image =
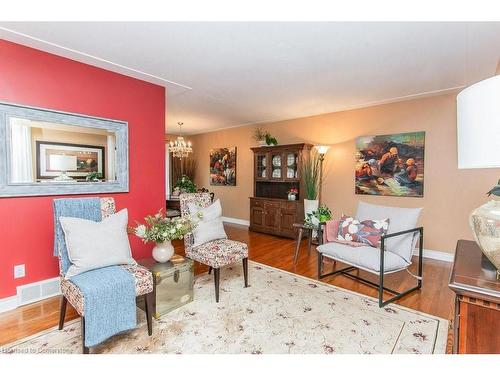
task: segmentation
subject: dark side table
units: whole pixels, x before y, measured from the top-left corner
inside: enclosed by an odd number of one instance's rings
[[[488,259],[484,256],[479,247],[474,241],[458,240],[457,246],[450,278],[449,287],[456,293],[455,305],[453,352],[461,354],[470,353],[500,353],[500,281],[496,277],[496,269]]]
[[[313,231],[317,231],[319,239],[322,235],[322,225],[316,226],[312,225],[308,225],[304,223],[294,223],[292,227],[298,230],[297,235],[297,240],[295,253],[294,258],[294,264],[298,263],[297,262],[300,249],[301,242],[304,234],[306,234],[308,239],[308,244],[307,247],[309,257],[311,251],[311,247],[313,240]]]

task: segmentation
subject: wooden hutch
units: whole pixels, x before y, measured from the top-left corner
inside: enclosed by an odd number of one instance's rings
[[[252,147],[254,154],[254,193],[250,200],[250,230],[291,238],[295,237],[294,223],[303,222],[304,216],[303,196],[304,186],[301,176],[302,161],[312,148],[310,144],[301,143],[287,145]],[[288,200],[288,190],[295,186],[298,190],[297,201]]]

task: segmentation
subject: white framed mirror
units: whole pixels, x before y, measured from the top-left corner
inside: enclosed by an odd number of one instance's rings
[[[0,102],[0,197],[101,193],[128,192],[129,185],[128,168],[128,122],[121,121]]]

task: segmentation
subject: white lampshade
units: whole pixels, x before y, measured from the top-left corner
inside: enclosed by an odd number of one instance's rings
[[[54,155],[50,155],[50,168],[51,170],[67,172],[66,171],[76,170],[77,168],[77,158],[76,156],[66,155],[56,155],[52,154]]]
[[[330,147],[330,146],[323,145],[319,145],[314,147],[316,148],[316,149],[318,153],[322,155],[326,154]]]
[[[489,168],[500,167],[500,75],[479,82],[465,89],[458,94],[457,99],[457,130],[458,152],[458,168],[462,169],[475,168]]]

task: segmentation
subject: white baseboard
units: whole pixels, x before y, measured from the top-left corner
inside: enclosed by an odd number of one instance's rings
[[[0,300],[0,313],[3,312],[7,311],[12,310],[18,307],[17,298],[17,296],[11,296],[13,297],[9,297],[1,299]]]
[[[18,307],[52,297],[56,296],[61,294],[59,276],[54,278],[48,279],[19,286],[16,289],[16,295],[2,299],[0,299],[0,313],[14,309]]]
[[[224,217],[223,215],[222,220],[224,222],[236,224],[237,224],[245,226],[249,226],[250,224],[248,220],[241,219],[229,217]]]
[[[423,257],[426,258],[431,259],[448,262],[453,262],[454,258],[454,254],[446,252],[433,250],[425,249],[423,251]],[[418,249],[416,249],[413,255],[418,255]]]

